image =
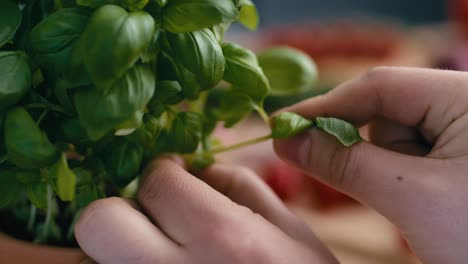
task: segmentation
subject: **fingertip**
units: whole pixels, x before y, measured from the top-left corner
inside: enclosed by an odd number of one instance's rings
[[[299,135],[295,136],[291,138],[283,139],[278,139],[274,140],[274,147],[275,151],[280,158],[287,162],[293,164],[291,165],[302,167],[307,161],[309,154],[311,146],[310,132],[306,132]]]

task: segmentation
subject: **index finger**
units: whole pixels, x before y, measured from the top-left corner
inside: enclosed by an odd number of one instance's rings
[[[467,109],[465,101],[468,97],[468,90],[464,88],[468,83],[468,74],[461,72],[412,68],[386,67],[378,67],[364,75],[341,85],[326,95],[310,99],[282,110],[294,112],[309,118],[321,116],[328,117],[335,117],[347,120],[357,125],[363,125],[378,117],[387,119],[405,126],[419,126],[423,135],[430,141],[434,141],[447,126],[455,119],[462,115]]]

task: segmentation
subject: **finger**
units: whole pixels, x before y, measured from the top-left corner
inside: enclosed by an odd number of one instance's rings
[[[468,110],[466,102],[468,98],[468,90],[464,88],[468,80],[468,74],[461,72],[411,68],[379,67],[361,77],[357,78],[338,87],[326,95],[310,99],[283,110],[296,112],[306,117],[331,116],[347,120],[358,125],[367,123],[377,117],[382,117],[405,126],[412,127],[419,126],[423,135],[428,142],[434,143],[435,140],[446,127]]]
[[[247,212],[227,198],[217,192],[205,183],[190,174],[179,165],[173,161],[166,159],[159,159],[152,162],[150,166],[146,169],[142,184],[138,196],[139,203],[152,220],[167,234],[176,241],[185,246],[217,228],[217,225],[224,225],[246,215],[252,212]]]
[[[430,146],[425,141],[417,130],[413,128],[404,126],[388,120],[380,118],[372,122],[369,128],[370,139],[372,143],[383,148],[405,154],[417,156],[426,156],[430,150]]]
[[[102,264],[111,263],[180,263],[184,254],[184,252],[181,247],[172,241],[152,224],[150,220],[134,207],[137,205],[127,200],[116,198],[108,198],[94,202],[88,207],[80,218],[75,228],[75,236],[82,250],[93,259]]]
[[[252,211],[261,215],[271,223],[278,227],[291,237],[302,242],[305,242],[314,247],[318,247],[325,248],[319,240],[314,235],[306,224],[290,212],[284,204],[260,178],[252,171],[244,167],[222,164],[216,164],[201,173],[197,176],[212,187],[229,198],[236,203],[252,209]]]
[[[440,193],[446,185],[444,177],[437,177],[438,172],[440,176],[443,161],[405,155],[380,148],[366,142],[359,143],[349,148],[343,146],[333,137],[314,129],[308,133],[289,139],[275,141],[275,150],[281,158],[331,186],[347,193],[365,204],[369,205],[397,223],[404,221],[411,220],[408,216],[414,216],[414,212],[425,212],[428,200],[432,200],[434,193]]]
[[[199,179],[190,174],[175,162],[165,159],[160,159],[155,161],[148,167],[138,196],[141,205],[157,224],[170,236],[174,238],[187,248],[193,263],[217,263],[221,260],[238,260],[234,263],[241,263],[247,259],[255,259],[259,257],[267,257],[269,261],[260,260],[257,262],[266,263],[285,257],[282,252],[271,252],[270,242],[275,241],[287,251],[294,253],[302,250],[305,246],[294,240],[279,229],[248,209],[233,202]],[[335,263],[334,257],[330,253],[319,248],[312,248],[307,251],[310,258],[315,260],[319,263]],[[262,252],[261,256],[254,253],[253,257],[248,257],[251,252]],[[205,250],[208,248],[215,248],[216,250]]]

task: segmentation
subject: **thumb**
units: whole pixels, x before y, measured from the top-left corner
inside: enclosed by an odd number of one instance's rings
[[[275,150],[282,159],[312,176],[316,177],[321,181],[349,195],[380,212],[392,221],[397,223],[414,214],[415,210],[427,208],[427,201],[424,197],[429,197],[434,194],[435,182],[440,179],[436,175],[436,161],[419,157],[415,157],[394,152],[378,147],[364,141],[349,147],[342,146],[334,137],[315,129],[291,139],[275,140]]]

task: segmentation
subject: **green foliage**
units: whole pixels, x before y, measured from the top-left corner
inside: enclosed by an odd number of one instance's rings
[[[211,137],[219,123],[232,127],[256,110],[268,124],[269,119],[264,110],[264,100],[270,93],[293,96],[311,87],[317,76],[312,62],[300,52],[284,49],[267,51],[258,57],[252,51],[233,43],[224,43],[224,34],[232,23],[238,22],[252,30],[257,28],[259,20],[255,5],[249,0],[44,0],[21,1],[7,0],[0,9],[0,208],[13,208],[20,222],[28,222],[27,230],[37,243],[60,242],[71,239],[74,224],[85,207],[97,199],[136,192],[135,187],[142,170],[151,159],[166,154],[181,154],[192,169],[203,169],[214,163],[216,154],[265,140],[292,136],[310,127],[311,122],[292,114],[281,114],[273,120],[272,134],[230,146],[223,146]],[[354,142],[357,135],[350,125],[337,120],[317,119],[317,126],[336,136],[346,144]]]

